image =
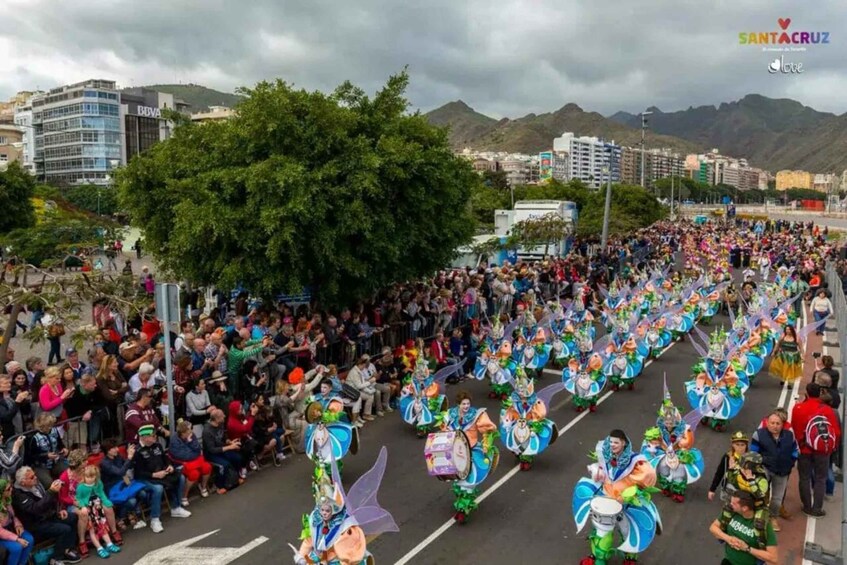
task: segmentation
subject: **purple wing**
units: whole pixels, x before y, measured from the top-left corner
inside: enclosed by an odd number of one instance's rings
[[[695,409],[683,416],[683,421],[687,423],[693,434],[696,429],[702,418],[702,414],[699,409]]]
[[[785,312],[789,311],[787,310],[801,295],[799,294],[795,296],[786,300],[780,304],[779,304],[778,308],[783,311]]]
[[[815,331],[826,324],[828,317],[817,322],[810,324],[808,324],[798,331],[797,332],[797,338],[801,343],[805,343],[807,337],[811,332]]]
[[[378,535],[387,532],[397,532],[399,529],[391,514],[380,506],[377,500],[377,494],[385,471],[387,459],[387,448],[383,446],[373,467],[358,479],[345,497],[348,511],[356,520],[366,536]]]
[[[598,290],[599,290],[601,295],[604,299],[608,299],[609,297],[609,292],[602,286],[598,286]]]
[[[455,363],[446,366],[436,372],[433,376],[434,381],[440,385],[444,384],[448,378],[460,372],[464,361],[460,360]]]
[[[733,312],[731,306],[729,309],[728,307],[728,311],[730,322],[730,327],[734,327],[736,318]]]
[[[548,409],[550,408],[551,404],[552,397],[559,392],[564,389],[564,382],[560,380],[547,386],[537,393],[537,398],[543,402]]]
[[[509,323],[504,330],[503,339],[507,341],[511,344],[513,343],[513,335],[515,328],[519,325],[520,321],[517,317],[516,319]]]
[[[593,348],[593,352],[596,353],[605,354],[605,350],[611,341],[611,334],[606,334],[596,341]]]
[[[689,340],[692,345],[700,356],[705,358],[708,354],[708,346],[701,345],[695,338],[695,334],[702,339],[705,344],[709,344],[709,338],[696,325],[692,328],[696,331],[689,335]]]

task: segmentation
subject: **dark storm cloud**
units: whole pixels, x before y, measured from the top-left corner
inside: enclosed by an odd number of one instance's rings
[[[751,91],[773,97],[790,96],[819,109],[842,113],[847,109],[842,97],[832,94],[847,89],[847,71],[843,66],[846,32],[838,0],[817,0],[813,9],[785,0],[688,1],[548,0],[447,2],[443,0],[413,3],[371,0],[344,3],[325,0],[308,2],[253,0],[240,2],[151,0],[147,2],[101,0],[81,2],[8,0],[14,9],[0,20],[0,45],[13,55],[0,65],[0,95],[6,96],[19,89],[44,88],[93,76],[116,79],[123,85],[162,82],[195,82],[226,90],[267,78],[282,78],[304,88],[330,90],[347,78],[372,92],[407,64],[412,78],[408,96],[414,106],[427,110],[459,97],[480,111],[499,117],[554,110],[571,101],[605,114],[621,109],[637,111],[653,104],[667,111],[737,99]],[[737,45],[739,31],[776,31],[778,17],[792,17],[792,30],[831,31],[832,44],[786,55],[787,59],[805,62],[806,74],[792,77],[768,75],[766,65],[773,56],[754,46]]]

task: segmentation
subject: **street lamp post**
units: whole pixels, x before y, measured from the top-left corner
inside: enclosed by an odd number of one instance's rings
[[[601,170],[602,172],[607,175],[607,185],[605,198],[603,222],[601,240],[601,250],[605,253],[608,237],[610,215],[611,193],[611,163],[612,151],[610,147],[606,147],[609,153],[609,164]]]
[[[645,178],[645,164],[646,160],[645,145],[645,131],[647,127],[647,121],[646,116],[653,114],[651,111],[646,111],[641,113],[641,187],[646,189]]]
[[[674,177],[672,173],[671,178],[671,184],[670,207],[670,218],[672,222],[674,219]]]

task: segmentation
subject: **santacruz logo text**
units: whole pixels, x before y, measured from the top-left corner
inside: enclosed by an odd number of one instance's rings
[[[830,33],[827,31],[787,31],[791,23],[791,18],[779,18],[777,22],[782,31],[760,32],[739,32],[739,44],[744,45],[818,45],[830,43]]]

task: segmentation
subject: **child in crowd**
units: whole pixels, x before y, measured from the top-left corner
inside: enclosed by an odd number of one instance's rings
[[[82,481],[77,485],[76,494],[76,502],[79,507],[87,507],[89,518],[88,533],[92,544],[95,548],[99,557],[108,558],[112,554],[120,553],[120,548],[112,542],[109,531],[109,527],[104,508],[112,508],[112,503],[105,494],[98,467],[94,465],[86,465],[82,472]]]

